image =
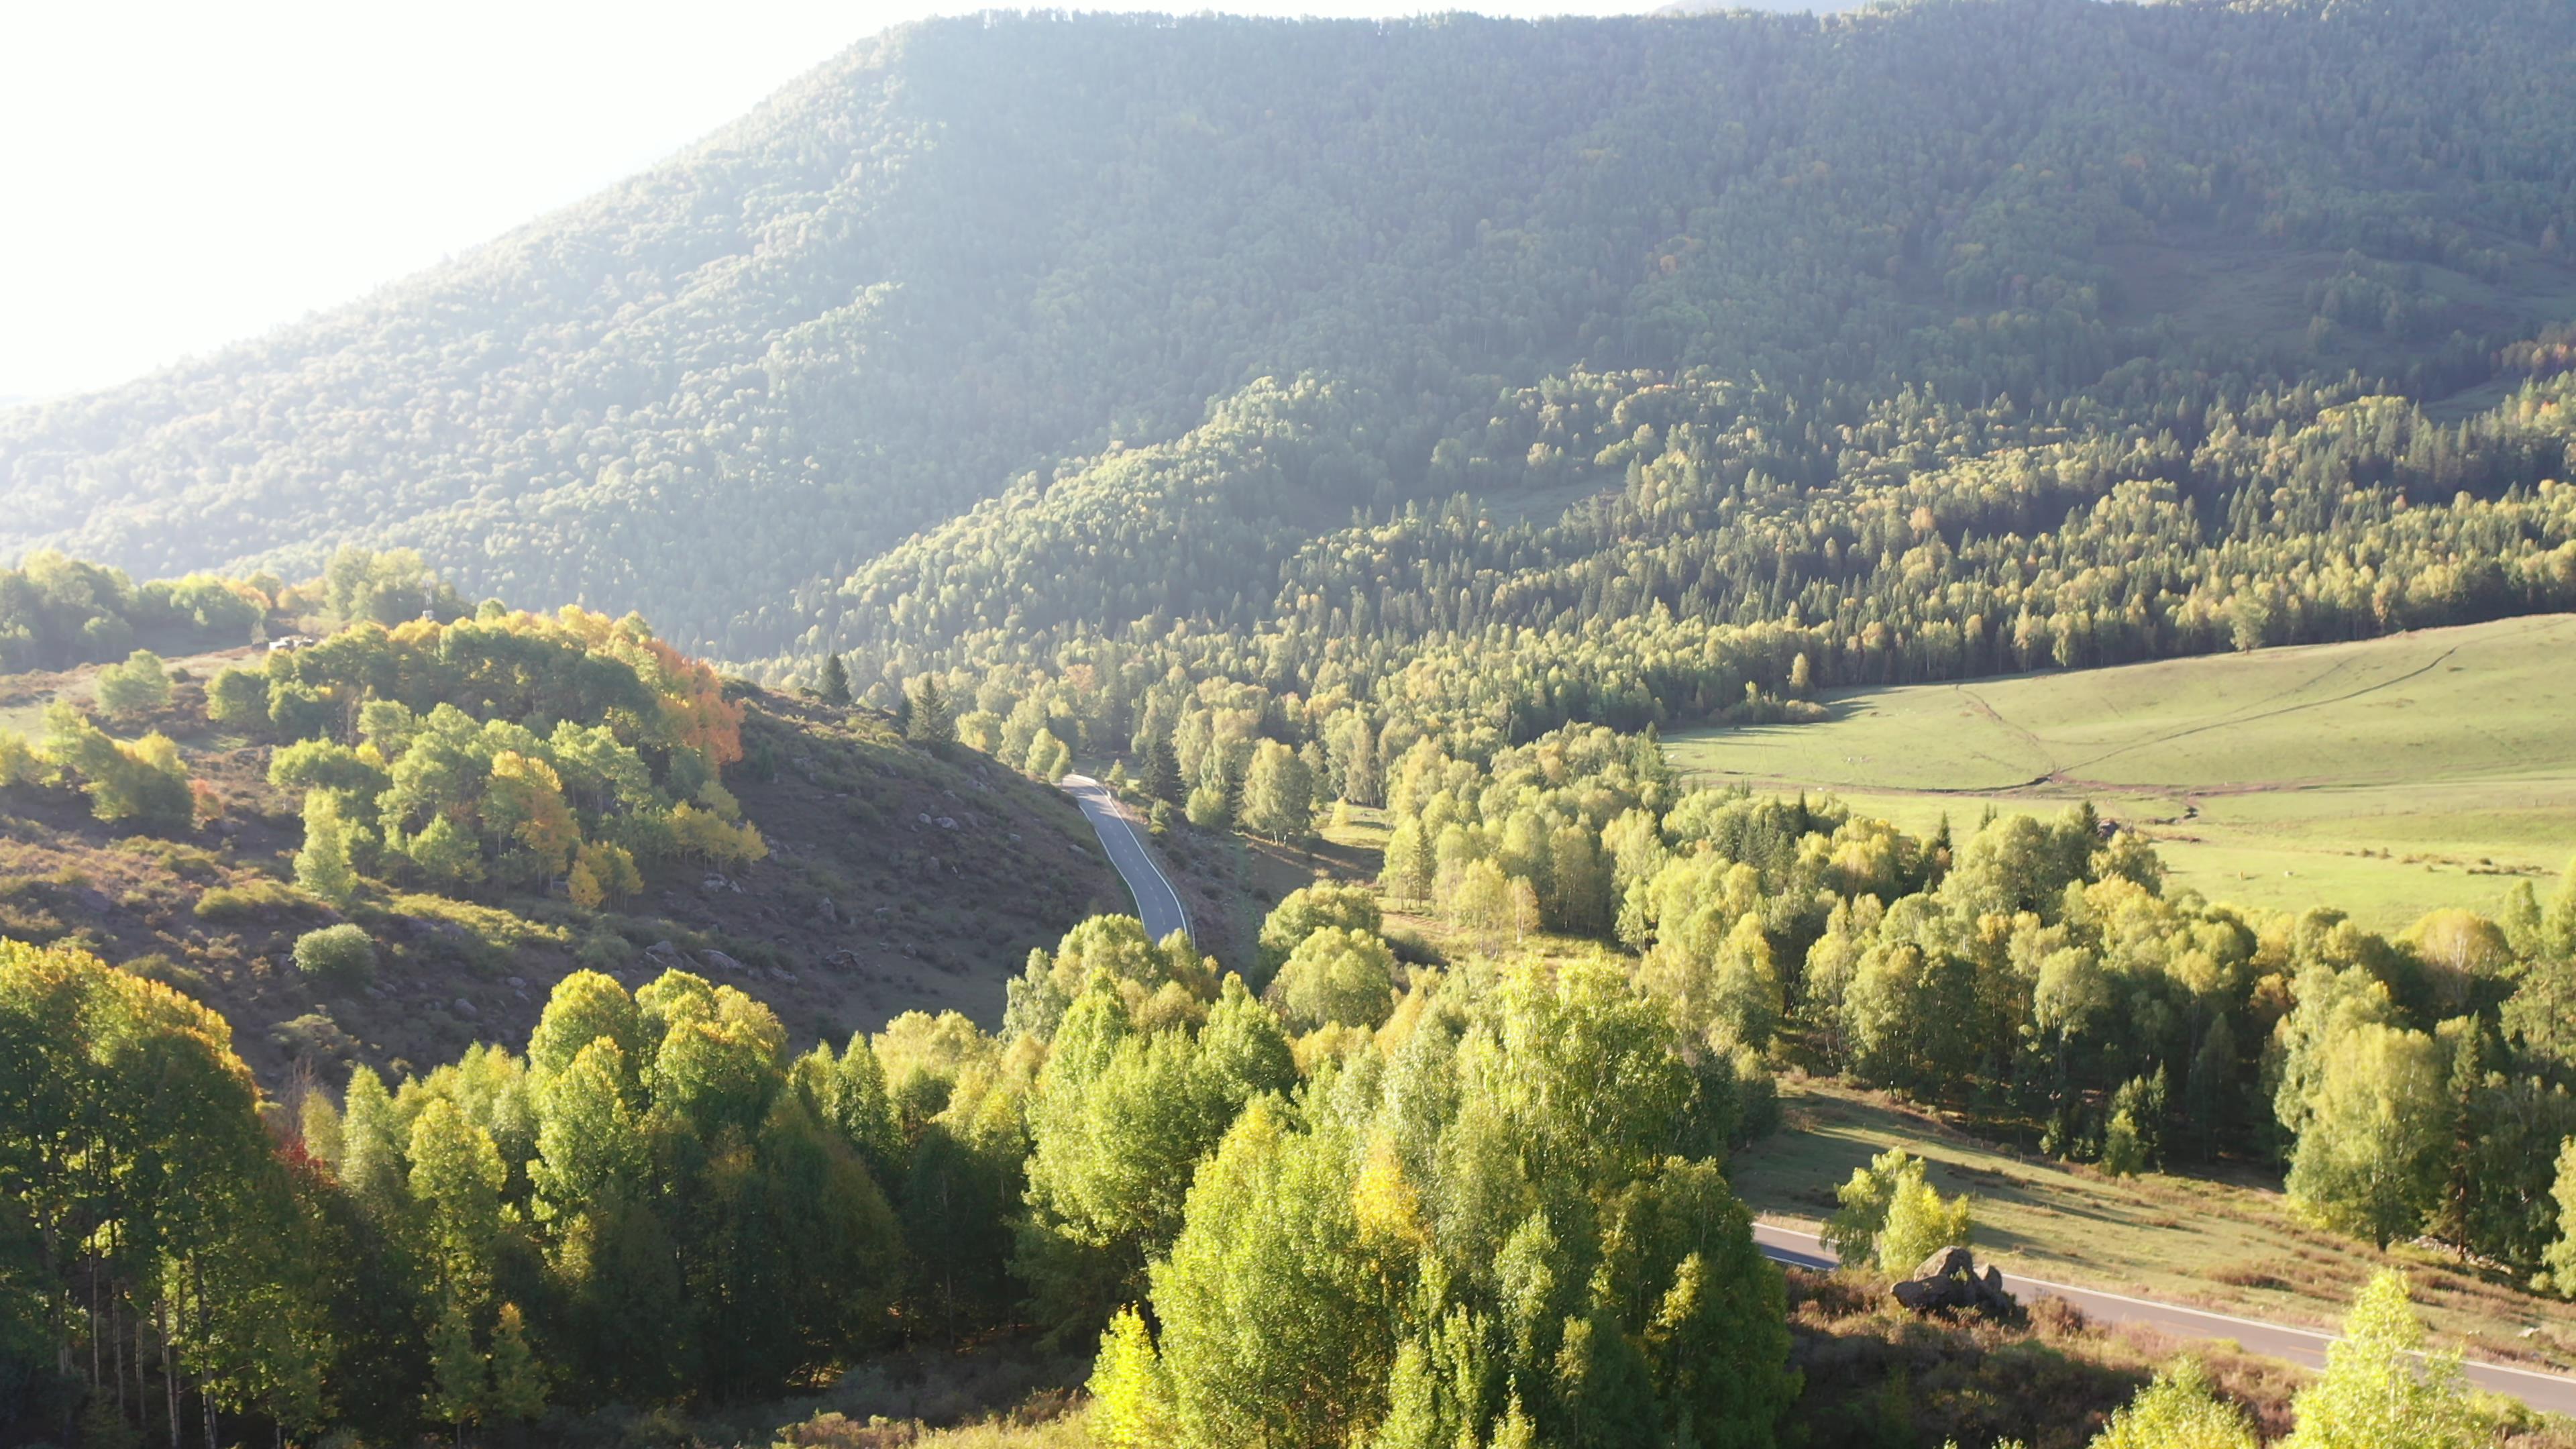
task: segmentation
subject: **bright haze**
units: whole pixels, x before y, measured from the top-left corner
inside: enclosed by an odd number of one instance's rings
[[[0,194],[15,220],[0,231],[0,402],[108,385],[349,300],[617,180],[737,117],[782,83],[871,32],[924,15],[982,8],[933,0],[730,0],[726,3],[493,3],[347,5],[267,0],[250,6],[34,5],[0,8]],[[1360,15],[1406,11],[1388,0],[1241,0],[1215,8],[1246,13]],[[1491,0],[1471,8],[1503,14],[1605,13],[1652,8],[1606,0]]]

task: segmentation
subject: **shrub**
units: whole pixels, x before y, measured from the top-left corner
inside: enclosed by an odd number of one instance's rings
[[[1226,824],[1230,818],[1225,791],[1216,785],[1205,784],[1191,791],[1186,804],[1186,817],[1191,825],[1203,830],[1214,830]]]
[[[217,672],[207,690],[207,714],[215,722],[242,729],[260,729],[269,725],[271,704],[269,684],[264,675],[239,668],[229,667]]]
[[[396,896],[389,904],[392,912],[456,929],[452,932],[442,929],[440,934],[469,942],[479,953],[496,963],[505,960],[508,953],[527,946],[547,946],[570,950],[575,942],[571,930],[520,916],[506,909],[429,894],[406,894]]]
[[[342,924],[309,931],[298,938],[294,950],[295,965],[306,977],[320,983],[348,987],[362,986],[372,979],[376,962],[376,948],[366,932],[354,925]]]
[[[272,1026],[267,1034],[270,1044],[289,1056],[323,1064],[331,1064],[353,1057],[360,1045],[327,1014],[308,1013]]]
[[[2115,1177],[2136,1176],[2147,1168],[2146,1150],[2135,1120],[2130,1112],[2123,1110],[2115,1113],[2105,1133],[2099,1164],[2104,1172]]]
[[[575,954],[577,963],[589,969],[606,972],[620,969],[631,963],[636,953],[628,940],[602,920],[597,923],[582,937]]]
[[[135,649],[123,664],[105,667],[98,676],[97,696],[100,707],[118,719],[136,719],[167,706],[171,695],[170,681],[162,659],[148,650]]]
[[[152,953],[126,961],[123,968],[132,975],[163,984],[192,995],[203,995],[208,988],[208,982],[202,973],[161,953]]]
[[[586,844],[579,847],[568,880],[569,896],[575,904],[587,910],[596,910],[609,901],[632,895],[642,889],[642,880],[629,851],[615,844]]]
[[[218,887],[204,892],[194,910],[200,918],[211,920],[236,919],[266,910],[294,908],[306,904],[302,897],[278,882],[257,878],[247,885],[238,887]]]
[[[2185,1358],[2163,1372],[2125,1408],[2116,1413],[2088,1449],[2258,1449],[2259,1441],[2243,1409],[2218,1397],[2206,1373],[2196,1360]]]

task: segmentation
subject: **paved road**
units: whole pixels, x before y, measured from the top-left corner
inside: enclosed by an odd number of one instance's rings
[[[2007,1274],[2006,1288],[2020,1298],[2049,1297],[2064,1299],[2098,1321],[2141,1323],[2185,1339],[2232,1340],[2250,1351],[2322,1370],[2326,1350],[2336,1335],[2044,1281]],[[2467,1378],[2480,1388],[2515,1397],[2539,1410],[2576,1415],[2576,1380],[2502,1365],[2471,1362],[2464,1365]],[[1802,1267],[1831,1269],[1837,1261],[1815,1235],[1778,1225],[1757,1222],[1753,1235],[1765,1255],[1776,1261]]]
[[[1092,777],[1070,774],[1061,781],[1062,788],[1071,795],[1087,817],[1137,903],[1140,917],[1149,935],[1158,942],[1173,931],[1188,931],[1187,913],[1175,889],[1161,871],[1110,790]]]

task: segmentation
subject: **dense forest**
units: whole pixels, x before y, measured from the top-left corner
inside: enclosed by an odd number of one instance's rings
[[[2158,531],[2210,546],[2277,487],[2269,450],[2202,466],[2206,451],[2381,394],[2444,403],[2443,426],[2562,362],[2576,139],[2548,95],[2576,43],[2576,21],[2549,0],[2138,5],[1982,0],[1819,16],[1746,14],[1524,24],[1460,16],[1388,24],[1033,16],[930,22],[865,42],[666,166],[348,309],[109,392],[13,411],[0,424],[0,551],[53,544],[145,574],[313,568],[339,542],[415,545],[469,591],[645,611],[682,648],[808,670],[823,647],[955,647],[976,612],[1039,608],[1012,567],[1075,546],[1120,579],[1201,573],[1163,617],[1247,624],[1311,577],[1285,563],[1367,510],[1381,529],[1464,492],[1533,525],[1670,451],[1698,461],[1672,511],[1702,514],[1739,487],[1837,488],[1862,507],[1928,473],[2044,466],[2031,447],[2083,452],[2091,464],[2021,518],[1940,517],[1945,546],[1961,553],[2165,483],[2197,507]],[[888,594],[917,563],[875,561],[919,529],[940,558],[988,534],[996,593],[893,610]],[[1599,545],[1621,522],[1584,506],[1557,552],[1646,595],[1690,592],[1692,561]],[[1683,389],[1670,410],[1641,400],[1617,436],[1574,448],[1557,394],[1601,391]],[[1279,459],[1226,424],[1311,390],[1323,452]],[[1115,518],[1050,495],[1091,475],[1155,488]],[[1881,560],[1815,519],[1808,546],[1840,545],[1832,584]],[[1181,545],[1262,544],[1214,579]],[[1104,630],[1166,602],[1142,597],[1079,610]],[[1428,626],[1462,611],[1454,591],[1413,602]],[[1768,585],[1775,610],[1812,583],[1797,565]],[[1052,506],[1025,540],[1012,520],[1043,494]],[[1561,615],[1582,581],[1539,584]]]
[[[840,1043],[805,1044],[745,990],[673,968],[633,989],[595,970],[562,978],[524,1044],[482,1043],[432,1071],[259,1093],[212,1011],[73,947],[0,946],[0,1105],[27,1130],[1,1135],[0,1314],[12,1417],[77,1424],[84,1444],[144,1430],[219,1445],[227,1432],[508,1435],[614,1405],[716,1403],[797,1387],[896,1342],[966,1344],[1001,1329],[1096,1345],[1089,1429],[1104,1444],[1775,1444],[1803,1418],[1779,1271],[1759,1257],[1723,1167],[1730,1149],[1777,1127],[1773,1065],[1837,1069],[2025,1125],[2041,1147],[2123,1175],[2265,1143],[2305,1212],[2378,1243],[2423,1232],[2528,1272],[2576,1276],[2576,1109],[2562,1004],[2576,979],[2576,874],[2545,906],[2524,891],[2500,924],[2450,912],[2391,941],[2324,911],[2273,917],[2164,894],[2154,852],[2078,810],[2051,824],[2015,815],[1921,841],[1832,805],[1676,787],[1651,737],[1570,729],[1477,766],[1421,741],[1388,786],[1399,829],[1381,886],[1318,883],[1276,905],[1249,978],[1121,916],[1093,918],[1028,959],[998,1028],[915,1011]],[[2366,1293],[2340,1367],[2298,1403],[2303,1445],[2395,1398],[2462,1444],[2492,1441],[2451,1370],[2402,1368],[2419,1335],[2394,1276]],[[1832,1230],[1852,1261],[1897,1266],[1970,1232],[1971,1202],[1943,1200],[1899,1152],[1857,1176]],[[2251,1444],[2250,1430],[2186,1363],[2107,1428],[2102,1443]],[[1380,900],[1429,902],[1481,948],[1438,966],[1399,962]],[[1544,923],[1605,938],[1588,956],[1524,956],[1510,942]],[[2161,1414],[2218,1423],[2231,1438],[2118,1439]],[[2011,1404],[2005,1421],[2062,1431],[2063,1405]]]

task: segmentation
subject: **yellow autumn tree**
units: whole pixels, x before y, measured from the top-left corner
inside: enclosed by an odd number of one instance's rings
[[[578,825],[551,764],[506,749],[493,756],[490,781],[481,807],[486,827],[501,840],[503,873],[522,879],[548,879],[563,874],[580,840]]]

